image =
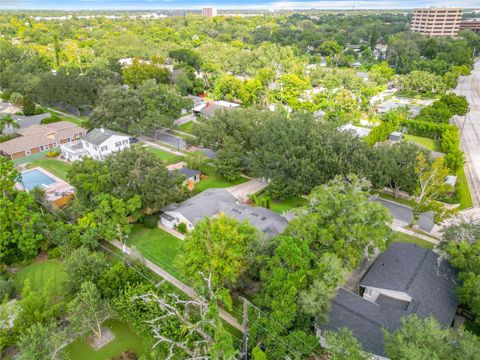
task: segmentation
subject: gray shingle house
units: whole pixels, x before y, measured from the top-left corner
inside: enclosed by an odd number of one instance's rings
[[[393,243],[387,250],[378,257],[359,284],[359,295],[342,288],[339,289],[334,299],[327,323],[323,325],[322,329],[336,330],[343,327],[349,328],[362,344],[365,350],[380,356],[384,356],[384,345],[382,328],[392,331],[398,329],[401,325],[401,318],[413,314],[421,318],[432,316],[437,319],[444,328],[452,325],[458,304],[455,289],[457,283],[456,273],[447,261],[441,260],[437,254],[431,250],[420,248],[413,244],[399,243]]]
[[[262,207],[254,207],[239,203],[236,197],[224,189],[209,189],[201,193],[178,204],[171,204],[162,209],[162,213],[160,217],[161,224],[169,228],[173,228],[182,222],[186,224],[188,230],[192,230],[197,223],[207,217],[213,217],[223,213],[240,221],[247,220],[250,224],[266,234],[269,238],[283,232],[288,223],[286,219],[280,215]]]

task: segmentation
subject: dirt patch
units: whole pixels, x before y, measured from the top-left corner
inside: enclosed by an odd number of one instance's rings
[[[44,250],[42,250],[37,256],[35,260],[38,263],[45,261],[48,259],[48,252]]]
[[[102,336],[99,338],[94,335],[91,336],[88,340],[88,344],[96,351],[106,345],[113,340],[114,340],[115,336],[111,330],[105,327],[102,327]]]

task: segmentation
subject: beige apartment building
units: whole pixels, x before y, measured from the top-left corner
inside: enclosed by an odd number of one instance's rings
[[[202,15],[205,17],[211,18],[217,16],[217,9],[212,7],[207,7],[202,9]]]
[[[422,9],[415,9],[413,15],[411,23],[411,31],[418,32],[430,36],[456,36],[458,33],[463,12],[462,8],[424,8]]]

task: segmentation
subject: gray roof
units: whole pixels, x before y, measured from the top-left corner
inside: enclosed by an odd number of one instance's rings
[[[239,204],[237,199],[225,189],[209,189],[179,204],[171,204],[165,207],[162,211],[175,211],[179,212],[194,225],[206,217],[211,217],[219,213],[224,213],[228,216],[232,217],[239,221],[247,220],[250,224],[271,237],[279,233],[283,232],[288,223],[287,220],[280,215],[262,207],[254,207],[243,204]]]
[[[232,107],[225,106],[214,102],[208,102],[200,109],[195,112],[197,112],[204,115],[208,117],[211,116],[215,115],[216,111],[232,109]]]
[[[203,152],[206,156],[207,158],[215,160],[217,159],[217,155],[215,151],[207,148],[199,148],[199,150]]]
[[[201,97],[193,95],[188,95],[184,97],[190,99],[193,101],[194,107],[200,105],[205,102],[205,99]]]
[[[129,136],[118,132],[107,129],[103,129],[95,128],[85,135],[84,140],[95,145],[99,145],[110,138],[110,137],[115,135],[124,136]]]
[[[194,177],[199,174],[200,174],[200,171],[192,169],[186,168],[182,168],[180,169],[174,170],[175,173],[180,175],[184,175],[186,179],[189,179]]]
[[[32,125],[40,125],[41,121],[44,119],[51,117],[51,113],[42,113],[44,114],[32,115],[33,116],[14,115],[12,116],[17,122],[20,128],[24,128],[28,127]]]
[[[415,314],[422,318],[429,316],[435,317],[443,327],[448,327],[452,323],[458,303],[455,293],[456,281],[456,273],[448,262],[440,260],[438,255],[431,250],[420,248],[414,244],[394,243],[386,251],[379,256],[360,283],[360,287],[366,286],[404,292],[414,298],[410,303],[402,302],[381,295],[374,303],[344,289],[339,289],[333,302],[328,322],[322,327],[334,330],[344,327],[349,328],[362,344],[365,350],[380,355],[384,355],[383,336],[382,329],[395,330],[401,326],[401,318],[411,314]]]

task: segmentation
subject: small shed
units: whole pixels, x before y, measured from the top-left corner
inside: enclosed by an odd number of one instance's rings
[[[404,133],[395,131],[390,134],[388,140],[396,142],[399,141],[401,141],[403,137],[403,134]]]

